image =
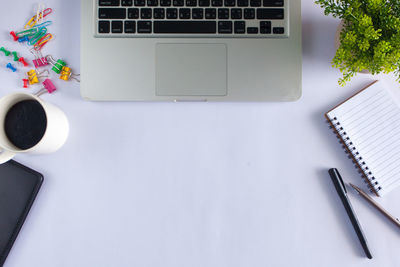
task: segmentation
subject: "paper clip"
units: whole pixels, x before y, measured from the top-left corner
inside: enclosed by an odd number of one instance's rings
[[[66,66],[66,63],[62,60],[60,59],[56,61],[54,59],[52,56],[48,55],[49,56],[46,56],[47,61],[53,66],[52,69],[55,73],[60,74],[62,70],[62,68]]]
[[[34,27],[37,23],[37,15],[36,15],[32,17],[27,23],[24,27],[26,29]],[[44,10],[41,15],[42,15],[42,18],[46,17],[48,15],[52,12],[52,9],[50,8],[48,8]]]
[[[0,50],[2,52],[6,55],[4,56],[8,56],[12,53],[11,52],[7,50],[3,47],[1,47]]]
[[[73,79],[77,81],[78,82],[80,82],[79,78],[80,74],[73,74],[71,70],[71,68],[65,66],[61,68],[63,69],[62,70],[59,78],[63,80],[68,81],[69,79]]]
[[[43,27],[39,28],[37,33],[29,40],[29,45],[33,45],[37,43],[42,37],[46,35],[47,31],[47,28]]]
[[[19,61],[19,58],[17,52],[13,51],[12,54],[14,58],[14,61]]]
[[[11,30],[10,35],[13,37],[14,41],[18,41],[18,37],[14,31],[12,31]]]
[[[31,49],[30,52],[34,55],[35,59],[34,58],[33,63],[36,69],[37,68],[49,65],[48,64],[48,62],[45,56],[44,58],[41,52],[34,49]]]
[[[42,84],[43,84],[44,88],[41,89],[34,95],[39,96],[40,96],[46,93],[48,93],[50,94],[56,91],[56,88],[50,79],[46,79]]]
[[[53,35],[50,33],[48,33],[45,35],[38,41],[37,42],[34,46],[34,49],[37,50],[41,50],[43,46],[53,38]]]
[[[29,80],[27,79],[22,79],[23,83],[23,88],[28,88],[29,82]]]
[[[33,69],[28,72],[27,72],[29,83],[29,84],[33,85],[34,84],[39,83],[39,78],[46,78],[50,75],[49,74],[48,70],[45,70],[41,72],[38,72],[34,69]],[[46,73],[48,74],[45,74]]]
[[[25,61],[24,57],[20,57],[18,61],[24,65],[24,67],[26,67],[30,65]]]
[[[45,7],[46,6],[42,3],[39,3],[38,6],[36,13],[36,17],[35,19],[36,23],[42,23],[43,19],[43,14]]]
[[[15,72],[18,70],[10,63],[9,63],[5,66],[9,69],[13,71],[11,72]]]
[[[16,34],[18,37],[31,36],[32,36],[38,32],[40,28],[31,28],[33,29],[29,29],[17,32]]]
[[[38,24],[32,27],[32,29],[43,27],[46,27],[52,25],[52,21],[48,21],[44,22],[40,24]]]

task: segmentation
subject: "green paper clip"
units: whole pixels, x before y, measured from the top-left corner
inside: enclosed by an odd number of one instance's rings
[[[39,32],[39,28],[33,28],[31,29],[30,29],[18,32],[16,34],[17,37],[22,37],[27,36],[29,37],[34,35]]]
[[[38,32],[30,39],[29,44],[30,45],[35,45],[47,32],[47,28],[43,27],[39,28]]]

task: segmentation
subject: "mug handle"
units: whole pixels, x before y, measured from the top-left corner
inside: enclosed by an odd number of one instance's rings
[[[9,151],[6,150],[0,147],[0,164],[2,164],[12,159],[16,154],[16,153]]]

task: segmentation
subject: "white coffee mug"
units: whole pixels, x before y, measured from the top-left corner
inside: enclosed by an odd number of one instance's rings
[[[1,98],[0,101],[0,164],[6,162],[14,157],[18,153],[35,153],[42,154],[54,152],[61,148],[66,141],[69,133],[69,125],[68,120],[64,112],[52,104],[45,102],[35,95],[24,93],[12,93]],[[41,105],[45,112],[47,123],[44,135],[38,143],[32,147],[24,150],[17,147],[8,139],[4,128],[6,116],[11,107],[24,100],[36,100]]]

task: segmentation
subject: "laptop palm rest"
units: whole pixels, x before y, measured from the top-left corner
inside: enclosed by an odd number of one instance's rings
[[[227,48],[225,44],[176,44],[160,43],[156,45],[156,95],[163,96],[225,96],[227,93]]]

